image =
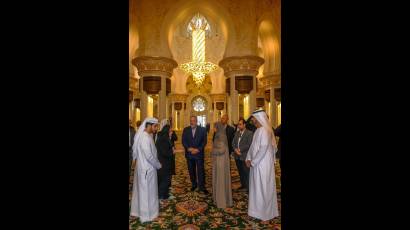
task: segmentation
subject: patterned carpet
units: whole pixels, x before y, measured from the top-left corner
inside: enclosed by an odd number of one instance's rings
[[[211,191],[212,179],[211,171],[210,144],[207,145],[205,157],[206,183],[207,190],[211,193],[208,195],[190,191],[191,185],[186,162],[181,145],[177,143],[178,152],[176,154],[176,174],[172,179],[171,195],[170,199],[160,204],[160,215],[154,221],[141,224],[138,218],[130,217],[129,230],[142,229],[237,229],[268,229],[281,230],[281,218],[279,217],[267,222],[262,222],[247,215],[248,198],[246,192],[238,192],[234,190],[240,186],[239,175],[234,160],[231,158],[231,170],[233,195],[234,207],[225,209],[219,209],[213,204]],[[276,173],[277,191],[280,192],[280,170],[277,166]],[[279,211],[280,209],[280,195],[278,195]],[[132,185],[133,177],[131,175],[130,184],[132,189]],[[131,190],[128,198],[131,200]]]

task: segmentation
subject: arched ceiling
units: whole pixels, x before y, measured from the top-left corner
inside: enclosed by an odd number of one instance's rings
[[[280,39],[277,32],[274,27],[273,23],[269,19],[264,19],[259,26],[259,34],[260,46],[263,52],[263,58],[265,59],[264,68],[264,75],[275,74],[280,74]]]
[[[129,0],[130,6],[130,60],[136,56],[161,56],[173,58],[180,64],[190,60],[191,52],[191,40],[185,37],[184,25],[194,14],[199,12],[205,16],[211,24],[215,34],[206,40],[206,59],[217,64],[221,59],[231,56],[256,55],[264,58],[266,63],[263,67],[263,73],[280,72],[280,0],[190,0]],[[172,92],[186,93],[186,85],[187,75],[181,70],[175,69],[174,74],[171,78]],[[225,79],[222,68],[218,68],[218,70],[210,74],[212,85],[212,93],[223,93],[225,89]],[[258,38],[261,39],[258,46]]]

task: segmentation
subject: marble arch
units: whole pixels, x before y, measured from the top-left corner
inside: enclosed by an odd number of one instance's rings
[[[224,6],[213,0],[207,1],[182,1],[178,2],[170,8],[165,16],[161,31],[161,40],[163,47],[168,47],[172,56],[179,64],[190,61],[191,55],[191,43],[184,40],[180,30],[184,28],[188,21],[197,13],[204,15],[211,25],[211,39],[207,40],[207,44],[213,44],[207,47],[207,60],[216,64],[226,56],[229,52],[228,50],[234,50],[235,42],[235,32],[232,20],[229,15]],[[181,70],[175,68],[172,78],[172,89],[178,92],[187,93],[185,86],[189,76]],[[222,93],[225,88],[225,82],[222,68],[219,68],[209,75],[212,83],[212,93]]]
[[[167,47],[169,48],[172,43],[173,36],[172,36],[175,31],[176,27],[188,20],[196,13],[199,12],[204,15],[207,19],[216,24],[220,27],[224,36],[226,40],[226,44],[234,46],[235,42],[234,40],[235,36],[235,32],[232,20],[229,16],[230,14],[225,10],[224,6],[220,5],[217,1],[212,0],[204,1],[192,0],[194,1],[187,1],[181,0],[172,6],[174,7],[169,10],[164,19],[161,31],[161,42],[164,43],[162,47]],[[224,53],[224,57],[226,57],[228,51],[235,48],[227,47]]]

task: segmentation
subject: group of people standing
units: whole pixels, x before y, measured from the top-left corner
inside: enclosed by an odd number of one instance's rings
[[[221,121],[216,123],[213,141],[213,146],[211,154],[212,158],[212,177],[213,199],[218,208],[224,208],[233,206],[232,197],[230,163],[230,155],[233,155],[239,173],[241,185],[239,191],[248,192],[248,215],[264,221],[269,220],[279,215],[277,200],[275,176],[275,155],[277,151],[277,146],[274,131],[264,110],[257,110],[252,115],[251,120],[255,128],[254,132],[246,128],[246,122],[242,117],[238,122],[236,130],[227,124],[228,116],[224,115],[221,119]]]
[[[243,119],[239,120],[236,129],[228,124],[228,115],[223,115],[220,122],[215,123],[212,149],[211,153],[212,165],[212,199],[218,208],[225,208],[233,206],[231,183],[230,158],[232,154],[239,173],[241,185],[237,190],[249,193],[248,215],[266,221],[279,216],[276,191],[275,174],[275,155],[277,148],[274,131],[264,110],[258,110],[253,113],[251,119],[256,130],[252,131],[247,128],[247,122]],[[156,132],[158,128],[158,120],[154,118],[146,118],[139,128],[135,135],[133,144],[130,140],[132,159],[137,161],[134,176],[133,194],[131,204],[131,216],[138,216],[141,222],[150,221],[158,216],[159,208],[159,199],[168,199],[172,176],[175,172],[175,142],[177,138],[170,126],[169,120],[165,119],[161,122],[160,131]],[[197,190],[205,194],[209,194],[205,186],[205,170],[204,159],[208,130],[198,125],[196,116],[190,116],[190,126],[184,128],[182,135],[182,144],[185,150],[185,154],[191,182],[191,191]]]

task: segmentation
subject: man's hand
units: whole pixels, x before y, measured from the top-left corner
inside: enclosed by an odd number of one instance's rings
[[[251,161],[250,160],[246,160],[245,162],[247,167],[250,168],[251,166]]]
[[[188,152],[191,152],[192,154],[193,149],[194,148],[190,147],[188,148]]]
[[[199,150],[195,148],[193,148],[194,149],[190,152],[193,154],[195,154],[199,153]]]
[[[235,152],[239,157],[241,155],[240,150],[241,149],[237,148],[236,147]]]

